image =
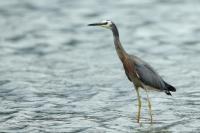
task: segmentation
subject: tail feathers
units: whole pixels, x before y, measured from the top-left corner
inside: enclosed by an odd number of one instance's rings
[[[171,91],[166,91],[164,92],[168,95],[172,95],[171,96],[173,95],[169,92]]]
[[[172,86],[165,82],[164,82],[166,87],[166,91],[170,91],[175,92],[176,90],[176,88]]]
[[[173,95],[169,92],[171,91],[174,92],[176,91],[176,88],[170,85],[164,81],[166,89],[165,88],[165,93],[168,95]]]

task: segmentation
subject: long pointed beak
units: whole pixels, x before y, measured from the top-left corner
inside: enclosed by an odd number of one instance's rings
[[[101,26],[107,24],[105,23],[91,23],[93,24],[88,24],[88,26]]]

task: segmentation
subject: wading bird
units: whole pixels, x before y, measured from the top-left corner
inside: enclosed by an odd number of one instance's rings
[[[116,26],[113,22],[109,20],[107,20],[97,23],[90,24],[87,26],[100,26],[111,30],[113,34],[114,40],[115,48],[120,59],[123,65],[127,78],[133,83],[137,93],[138,103],[138,109],[137,120],[138,124],[140,122],[141,102],[141,98],[139,92],[139,88],[143,88],[146,91],[148,104],[150,117],[152,124],[152,116],[151,103],[148,94],[148,90],[153,90],[165,92],[167,95],[171,95],[170,91],[174,92],[176,91],[175,87],[172,86],[164,81],[158,73],[148,64],[144,61],[137,57],[138,56],[128,54],[124,49],[121,44],[117,27]]]

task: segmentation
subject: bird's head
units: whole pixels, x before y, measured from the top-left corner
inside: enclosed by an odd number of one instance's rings
[[[96,23],[88,24],[88,26],[100,26],[108,29],[112,29],[114,23],[112,21],[108,20],[104,20],[104,21]]]

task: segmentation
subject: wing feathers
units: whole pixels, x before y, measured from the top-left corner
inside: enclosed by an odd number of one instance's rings
[[[165,89],[165,85],[161,77],[149,66],[145,64],[136,64],[135,66],[137,75],[139,75],[138,77],[144,84],[154,88],[156,89],[163,90]]]

